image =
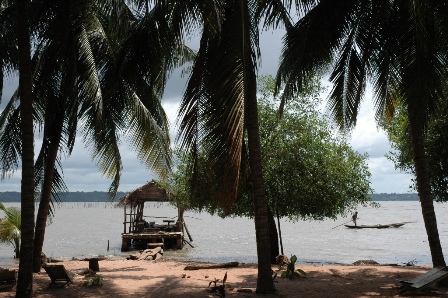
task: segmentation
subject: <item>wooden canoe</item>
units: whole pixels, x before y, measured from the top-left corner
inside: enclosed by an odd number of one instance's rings
[[[354,226],[356,225],[345,225],[345,227],[352,229],[357,229],[372,228],[381,229],[388,228],[392,228],[390,227],[396,228],[400,227],[409,222],[402,222],[398,223],[385,224],[369,225],[360,225]]]

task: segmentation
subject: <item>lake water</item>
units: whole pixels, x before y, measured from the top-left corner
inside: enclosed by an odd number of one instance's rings
[[[382,264],[390,263],[402,265],[411,262],[417,265],[431,265],[431,258],[419,202],[413,201],[401,201],[389,202],[380,202],[380,208],[362,207],[358,209],[358,224],[382,224],[398,222],[412,222],[399,228],[379,229],[348,229],[343,226],[336,227],[350,220],[340,217],[336,220],[290,222],[285,220],[281,222],[284,252],[288,256],[295,254],[298,258],[298,263],[311,263],[324,264],[337,263],[350,264],[358,260],[372,259]],[[129,252],[121,253],[121,234],[123,230],[123,209],[117,208],[111,203],[62,203],[55,211],[55,215],[47,227],[43,250],[48,257],[66,259],[87,257],[101,255],[112,257],[127,256]],[[249,263],[257,263],[254,223],[252,219],[242,218],[230,218],[224,219],[204,213],[185,212],[185,221],[193,239],[194,248],[185,245],[183,250],[165,252],[165,258],[212,262],[222,262],[235,261]],[[435,204],[440,236],[446,259],[448,258],[448,204]],[[177,210],[167,204],[150,204],[145,207],[144,215],[172,218],[177,217]],[[0,244],[0,267],[15,266],[18,261],[13,258],[13,247],[6,244]],[[5,207],[14,206],[20,207],[19,203],[5,203]],[[147,221],[161,222],[161,218],[147,218]],[[109,240],[109,252],[107,250]]]

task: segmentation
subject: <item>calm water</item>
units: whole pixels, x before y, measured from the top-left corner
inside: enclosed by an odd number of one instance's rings
[[[418,265],[432,265],[419,202],[380,202],[380,208],[359,208],[358,224],[382,224],[407,221],[412,222],[399,228],[354,230],[336,226],[349,221],[348,217],[335,220],[317,221],[281,222],[285,255],[296,254],[300,263],[340,263],[349,264],[359,260],[372,259],[382,264],[387,263],[402,264],[413,262]],[[56,211],[51,223],[47,227],[43,251],[48,257],[68,259],[102,255],[111,257],[127,255],[130,253],[121,253],[121,234],[123,230],[123,209],[115,208],[111,203],[62,203]],[[166,252],[165,257],[198,261],[223,262],[232,261],[256,263],[256,254],[255,233],[253,220],[245,218],[223,219],[203,213],[185,212],[185,221],[193,239],[194,249],[186,245],[182,251]],[[440,236],[446,259],[448,259],[448,235],[447,204],[435,204]],[[178,211],[166,204],[150,204],[146,207],[145,215],[172,218],[176,217]],[[11,266],[18,263],[13,258],[12,246],[0,243],[0,266]],[[162,218],[147,218],[147,221],[161,222]],[[17,203],[5,203],[6,207],[20,205]],[[110,247],[107,252],[108,240]]]

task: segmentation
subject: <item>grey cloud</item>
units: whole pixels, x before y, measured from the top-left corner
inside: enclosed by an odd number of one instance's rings
[[[390,149],[387,139],[382,132],[377,132],[373,118],[373,111],[367,102],[362,103],[368,107],[360,113],[358,125],[353,134],[350,142],[355,150],[370,153],[369,165],[372,175],[372,185],[376,192],[393,193],[407,192],[411,176],[395,170],[392,164],[384,156]],[[78,139],[73,154],[68,158],[63,160],[64,177],[70,191],[106,191],[110,184],[110,180],[102,177],[83,144]],[[123,172],[120,191],[130,191],[144,184],[155,177],[154,173],[147,169],[140,162],[133,151],[123,142],[122,150]],[[262,57],[259,75],[276,74],[284,30],[264,31],[260,37],[260,46]],[[181,70],[178,69],[171,75],[166,87],[162,102],[171,123],[171,129],[170,133],[173,141],[175,133],[175,120],[179,103],[185,88],[188,77],[181,77]],[[10,179],[0,181],[0,191],[20,191],[20,173],[19,171]],[[5,82],[3,96],[0,111],[17,86],[17,78]],[[197,36],[191,40],[190,45],[193,48],[197,47],[199,37]]]

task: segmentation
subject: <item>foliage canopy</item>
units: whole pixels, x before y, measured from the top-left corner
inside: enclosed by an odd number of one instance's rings
[[[260,131],[263,159],[264,176],[270,209],[281,217],[286,217],[292,220],[334,218],[339,215],[355,209],[358,204],[367,205],[370,199],[369,195],[372,191],[369,180],[371,176],[366,163],[367,155],[362,155],[352,150],[343,137],[334,133],[328,120],[317,111],[320,101],[319,96],[324,90],[317,78],[309,82],[304,92],[286,105],[280,119],[278,113],[279,99],[274,96],[275,81],[271,76],[259,77],[258,101],[259,105]],[[194,165],[188,155],[178,151],[177,156],[177,169],[169,179],[169,186],[178,204],[186,208],[218,214],[222,216],[228,215],[220,205],[217,194],[219,188],[212,169],[203,159],[199,158]],[[247,168],[244,168],[240,178],[244,187],[239,193],[237,201],[230,212],[237,216],[253,216],[253,208]],[[190,175],[193,165],[198,170],[196,176]]]
[[[443,202],[448,201],[448,163],[447,159],[448,153],[448,137],[446,133],[448,125],[448,119],[446,116],[448,113],[448,103],[443,103],[440,108],[428,123],[425,135],[425,148],[429,172],[431,189],[434,199],[439,202]],[[412,150],[409,127],[409,121],[404,106],[399,106],[395,117],[390,121],[381,123],[381,127],[386,131],[393,150],[386,156],[394,163],[396,168],[408,173],[415,175],[415,169],[412,157]],[[410,186],[414,190],[416,190],[416,181],[414,177]]]

